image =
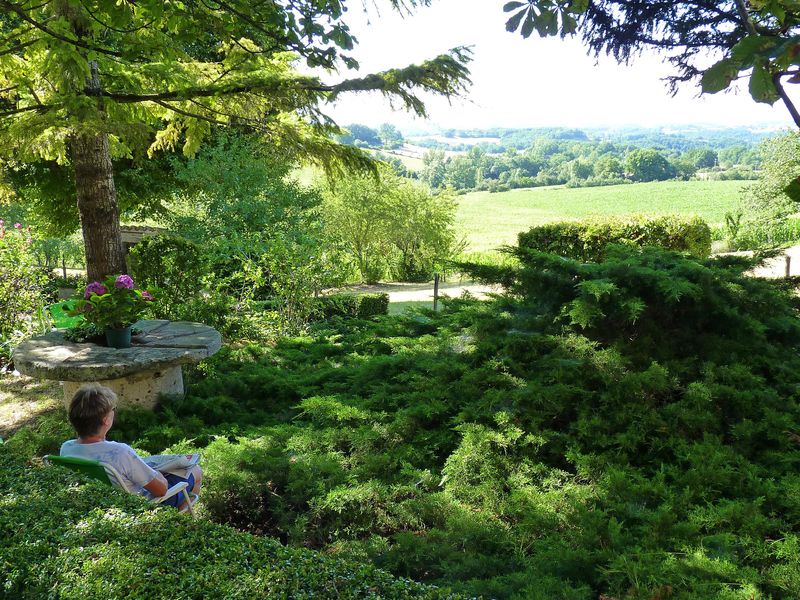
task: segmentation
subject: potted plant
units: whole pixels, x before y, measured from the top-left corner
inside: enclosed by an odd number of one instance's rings
[[[131,344],[131,326],[138,320],[153,298],[149,291],[136,289],[133,279],[126,274],[116,276],[111,275],[102,282],[95,281],[88,284],[74,306],[67,312],[72,316],[83,315],[86,320],[105,332],[107,346],[117,348],[129,348]]]

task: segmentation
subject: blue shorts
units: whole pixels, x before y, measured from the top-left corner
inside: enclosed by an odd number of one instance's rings
[[[179,483],[184,482],[188,483],[186,490],[190,495],[195,483],[194,475],[190,473],[187,479],[170,473],[163,473],[164,476],[168,484],[168,489]],[[185,501],[186,497],[183,491],[160,503],[160,504],[170,506],[177,508],[181,506]]]

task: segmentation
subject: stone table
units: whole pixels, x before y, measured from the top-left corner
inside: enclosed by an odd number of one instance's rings
[[[67,406],[78,388],[88,382],[97,382],[114,390],[121,404],[128,407],[135,406],[150,409],[154,407],[160,394],[179,395],[184,393],[181,364],[195,363],[216,353],[221,348],[221,335],[215,329],[202,324],[183,321],[141,320],[133,326],[141,330],[141,334],[132,337],[132,348],[116,349],[89,343],[74,343],[66,340],[62,331],[56,330],[23,342],[14,350],[13,358],[16,369],[21,373],[35,378],[60,380],[63,384],[64,400]]]

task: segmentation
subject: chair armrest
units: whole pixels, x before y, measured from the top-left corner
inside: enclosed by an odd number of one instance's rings
[[[188,487],[188,482],[181,482],[169,488],[165,494],[161,497],[151,499],[151,503],[157,504],[162,502],[174,496],[184,490]]]

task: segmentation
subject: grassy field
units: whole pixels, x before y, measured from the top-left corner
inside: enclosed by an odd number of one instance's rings
[[[595,216],[618,216],[635,213],[656,215],[667,214],[699,215],[712,226],[723,224],[725,213],[736,209],[740,189],[749,182],[735,181],[691,181],[683,182],[669,181],[604,187],[582,188],[551,187],[516,190],[500,193],[476,192],[467,194],[458,198],[459,205],[456,220],[459,229],[468,241],[467,252],[484,252],[491,251],[502,245],[515,243],[517,234],[533,226],[555,221],[583,219]]]
[[[424,169],[424,161],[420,158],[385,150],[382,151],[382,153],[400,160],[406,168],[412,171],[419,172]]]

